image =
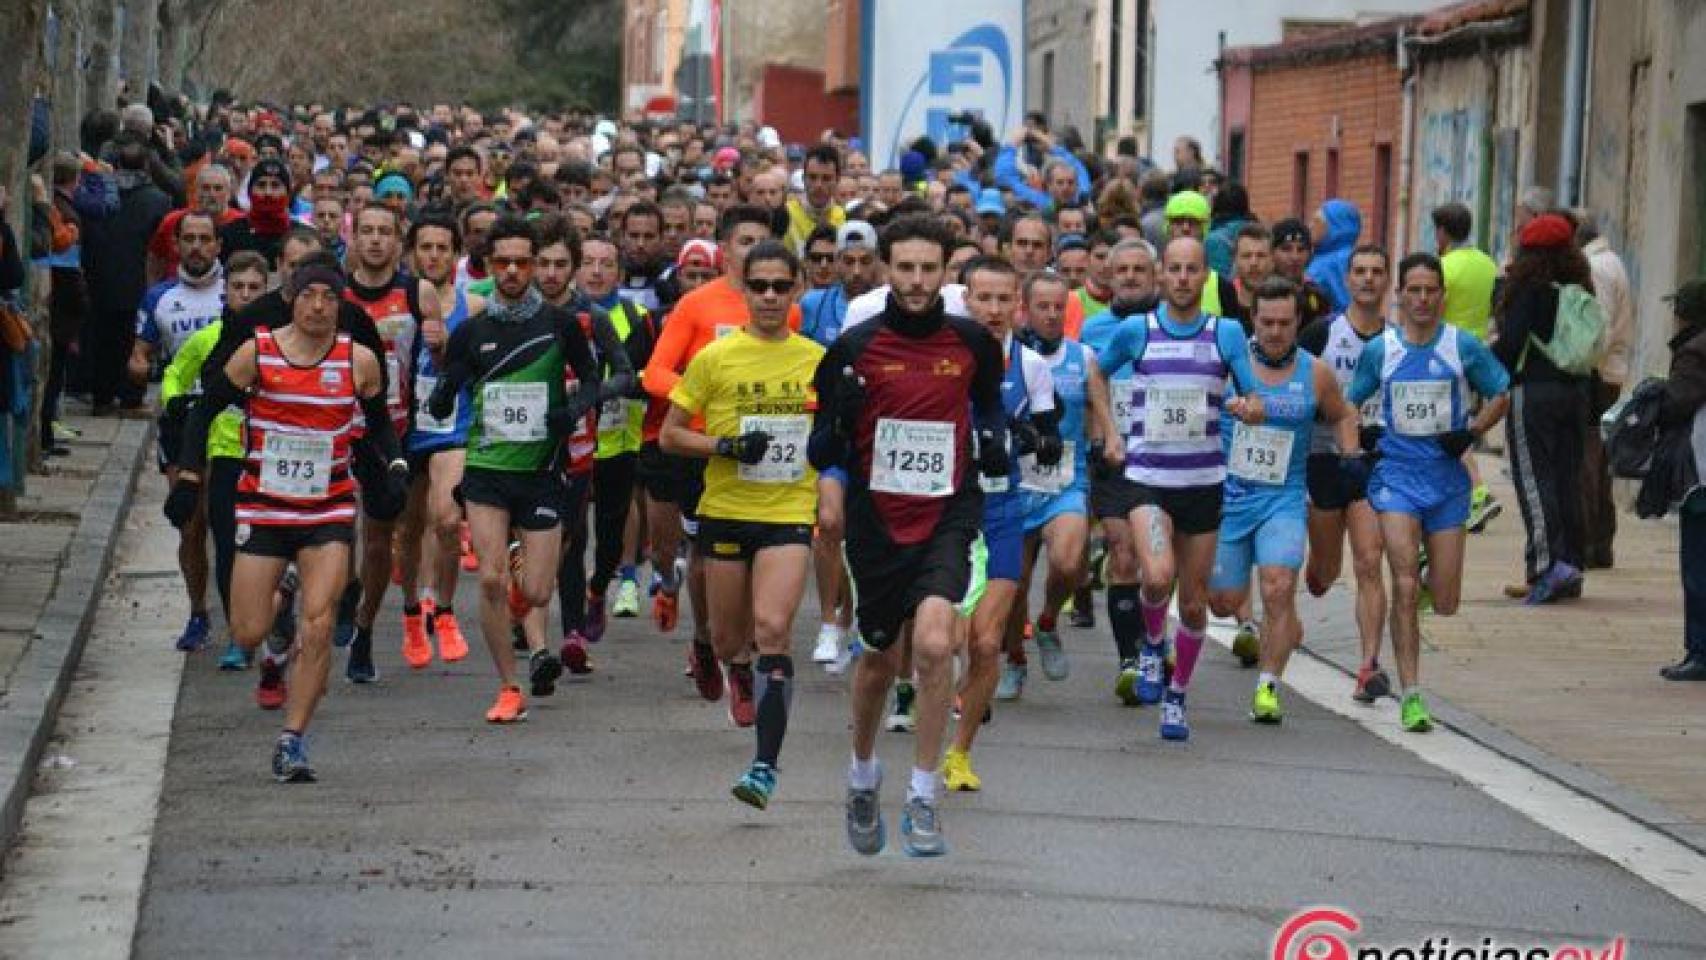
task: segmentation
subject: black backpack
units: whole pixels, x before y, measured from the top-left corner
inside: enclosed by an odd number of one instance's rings
[[[1626,398],[1615,405],[1602,417],[1600,425],[1609,471],[1613,476],[1631,479],[1643,479],[1648,476],[1661,440],[1660,414],[1665,400],[1665,379],[1656,377],[1644,380]]]

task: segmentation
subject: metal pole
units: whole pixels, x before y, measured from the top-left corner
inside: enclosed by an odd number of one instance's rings
[[[1557,193],[1560,206],[1573,207],[1580,203],[1583,125],[1586,106],[1586,85],[1588,62],[1588,38],[1590,27],[1591,0],[1570,0],[1564,92],[1564,114],[1561,132],[1560,158]]]

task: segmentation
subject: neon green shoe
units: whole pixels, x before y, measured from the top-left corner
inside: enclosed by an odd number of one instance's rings
[[[1413,692],[1404,697],[1401,706],[1401,724],[1406,731],[1417,733],[1429,732],[1433,725],[1433,719],[1420,693]]]
[[[612,608],[612,615],[618,618],[634,618],[638,616],[639,610],[639,589],[636,581],[631,579],[621,579]]]
[[[1253,696],[1250,711],[1251,718],[1255,723],[1270,724],[1280,724],[1283,718],[1283,713],[1277,693],[1276,684],[1270,682],[1256,686]]]

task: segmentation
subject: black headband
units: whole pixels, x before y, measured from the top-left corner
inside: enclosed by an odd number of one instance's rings
[[[290,299],[294,299],[309,286],[315,284],[322,284],[330,288],[335,295],[341,296],[346,288],[346,281],[341,271],[325,264],[312,264],[295,269],[292,273],[288,291]]]

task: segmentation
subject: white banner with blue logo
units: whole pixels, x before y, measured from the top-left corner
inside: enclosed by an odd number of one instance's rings
[[[971,113],[987,121],[1000,141],[1021,123],[1024,107],[1025,20],[1023,0],[866,0],[863,6],[862,125],[867,153],[874,170],[896,169],[908,143],[927,134],[941,147],[965,136],[964,116]]]

